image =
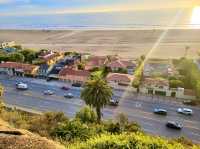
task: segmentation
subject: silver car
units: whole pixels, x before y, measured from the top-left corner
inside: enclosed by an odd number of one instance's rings
[[[179,108],[178,107],[177,112],[185,115],[192,115],[193,114],[193,110],[188,108]]]
[[[74,97],[72,93],[68,93],[63,95],[65,96],[63,97],[68,98],[73,98]]]
[[[54,92],[50,90],[46,90],[45,92],[44,90],[44,95],[53,95],[54,93]]]

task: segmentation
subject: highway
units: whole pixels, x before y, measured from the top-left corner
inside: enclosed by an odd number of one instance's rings
[[[117,91],[115,89],[114,94],[120,101],[119,106],[115,107],[112,106],[108,106],[103,109],[103,119],[111,119],[115,118],[118,113],[125,113],[128,117],[130,121],[137,121],[142,127],[145,132],[156,135],[168,137],[172,138],[173,137],[184,136],[192,140],[196,143],[200,143],[200,108],[184,106],[179,102],[159,97],[153,96],[135,95],[129,92]],[[79,111],[85,105],[84,101],[80,99],[80,89],[78,88],[71,87],[71,90],[65,91],[60,88],[64,83],[51,82],[47,82],[44,80],[39,80],[27,78],[10,78],[0,75],[0,83],[4,85],[5,89],[4,99],[6,104],[14,106],[37,111],[41,112],[54,111],[61,111],[65,113],[69,117],[73,117],[77,111]],[[182,123],[184,127],[181,131],[172,129],[166,128],[165,123],[170,120],[178,121]],[[192,116],[187,116],[179,114],[175,111],[180,107],[187,107],[192,109],[195,114]],[[25,91],[20,91],[15,88],[16,79],[18,81],[23,80],[23,82],[27,83],[30,89]],[[166,108],[169,114],[166,116],[157,115],[152,112],[155,107]],[[71,99],[66,99],[63,95],[68,92],[72,93],[75,97]],[[44,95],[43,91],[47,90],[48,88],[56,93],[53,95]]]

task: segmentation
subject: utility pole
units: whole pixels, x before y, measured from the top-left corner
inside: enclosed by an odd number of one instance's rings
[[[190,48],[189,46],[186,46],[185,49],[184,57],[187,58],[188,54],[188,52]]]

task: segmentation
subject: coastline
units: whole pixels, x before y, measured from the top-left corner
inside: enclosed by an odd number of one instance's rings
[[[35,49],[46,48],[56,50],[85,52],[97,55],[104,55],[117,54],[124,58],[136,58],[141,55],[147,53],[151,50],[154,45],[162,35],[165,29],[136,29],[138,28],[130,29],[108,29],[81,29],[53,30],[16,30],[12,30],[8,29],[4,30],[0,29],[0,42],[7,41],[15,41],[23,46],[27,48],[37,48]],[[178,58],[184,56],[185,52],[185,47],[189,45],[188,57],[197,57],[197,52],[200,48],[200,29],[182,29],[169,29],[166,36],[163,39],[158,45],[154,51],[151,56],[155,58]]]

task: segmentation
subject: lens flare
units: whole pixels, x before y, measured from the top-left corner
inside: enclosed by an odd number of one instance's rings
[[[196,7],[193,9],[191,20],[191,24],[194,25],[200,25],[200,6]]]

